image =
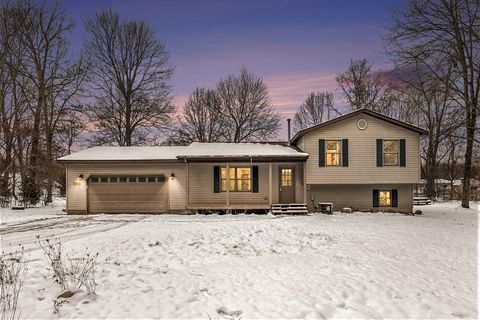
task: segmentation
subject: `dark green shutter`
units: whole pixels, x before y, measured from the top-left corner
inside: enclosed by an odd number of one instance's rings
[[[406,143],[405,139],[400,139],[400,167],[405,167],[406,165]]]
[[[398,207],[398,191],[397,189],[393,189],[392,192],[391,197],[392,195],[392,207]]]
[[[254,193],[258,193],[259,191],[259,179],[258,170],[258,166],[252,166],[252,181],[253,187],[252,185],[252,190]]]
[[[325,139],[319,139],[319,167],[325,167]]]
[[[218,166],[214,166],[214,178],[213,176],[214,182],[214,193],[219,193],[220,191],[220,167]]]
[[[382,167],[383,165],[383,139],[377,139],[376,142],[376,161],[377,167]]]
[[[348,167],[348,139],[342,139],[342,166],[344,167]]]
[[[379,207],[379,190],[373,190],[373,206],[374,208]]]

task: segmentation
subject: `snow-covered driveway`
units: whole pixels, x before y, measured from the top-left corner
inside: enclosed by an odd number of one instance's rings
[[[81,252],[86,248],[99,252],[97,299],[74,299],[61,307],[60,316],[78,318],[225,318],[228,313],[245,318],[476,318],[478,205],[470,210],[459,209],[456,203],[421,207],[425,215],[415,217],[396,214],[343,214],[294,217],[278,217],[246,215],[223,216],[135,215],[100,215],[53,225],[47,228],[2,234],[2,247],[7,241],[33,243],[36,234],[61,236],[68,251]],[[53,318],[53,300],[60,291],[45,278],[47,265],[41,251],[35,250],[30,253],[29,269],[21,297],[19,308],[25,318]]]

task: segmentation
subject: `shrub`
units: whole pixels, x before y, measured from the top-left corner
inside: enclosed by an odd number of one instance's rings
[[[414,214],[417,215],[422,215],[422,210],[416,209],[418,210],[415,210]]]
[[[0,260],[0,316],[2,320],[11,319],[15,319],[16,312],[18,304],[19,296],[23,283],[23,277],[26,270],[26,263],[24,260],[24,248],[22,247],[18,251],[6,254],[3,251]]]
[[[94,254],[90,254],[87,250],[79,257],[75,258],[71,258],[69,254],[64,254],[62,250],[62,242],[58,239],[51,241],[48,239],[44,241],[38,241],[39,245],[43,251],[52,271],[52,279],[62,290],[71,289],[79,289],[83,288],[90,294],[94,294],[96,289],[95,275],[98,253]]]

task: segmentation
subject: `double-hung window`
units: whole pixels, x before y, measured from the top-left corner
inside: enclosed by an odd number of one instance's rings
[[[341,140],[326,140],[325,143],[326,165],[329,166],[340,166],[341,164],[341,157],[342,153],[341,148]]]
[[[252,176],[250,167],[230,167],[228,172],[229,188],[229,192],[248,192],[252,191]],[[223,167],[221,170],[221,192],[227,192],[227,168]]]
[[[386,166],[398,166],[399,164],[399,140],[383,140],[383,165]]]
[[[382,207],[388,207],[392,206],[392,202],[391,191],[379,191],[379,205]]]

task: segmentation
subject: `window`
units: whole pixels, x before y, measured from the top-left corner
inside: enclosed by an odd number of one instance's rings
[[[109,182],[108,181],[108,177],[100,177],[100,182],[105,183]]]
[[[127,177],[120,177],[119,180],[119,182],[123,182],[123,183],[127,182]]]
[[[228,176],[229,180],[229,191],[234,192],[247,192],[251,191],[251,168],[243,168],[237,167],[239,168],[229,168]],[[227,168],[221,168],[221,191],[226,193],[227,187]]]
[[[292,169],[281,169],[281,186],[283,187],[287,187],[292,186]]]
[[[329,166],[340,166],[341,164],[341,140],[326,140],[325,144],[326,146],[326,165]]]
[[[384,165],[387,166],[398,166],[399,164],[399,140],[383,140],[383,157]]]
[[[118,179],[117,177],[110,177],[110,183],[115,183],[119,180]]]
[[[380,191],[379,194],[379,205],[382,207],[389,207],[392,205],[391,198],[391,191]]]
[[[128,180],[128,182],[136,182],[136,177],[129,177]]]
[[[146,177],[139,177],[138,180],[138,182],[146,182]]]
[[[99,181],[98,177],[91,177],[90,180],[90,182],[95,183],[99,182]]]

